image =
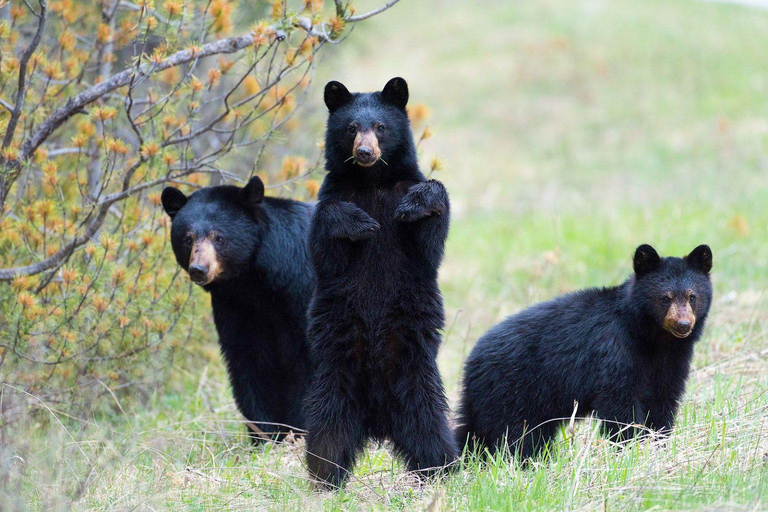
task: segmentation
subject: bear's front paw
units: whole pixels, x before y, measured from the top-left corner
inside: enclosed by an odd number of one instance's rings
[[[345,237],[353,241],[358,241],[371,239],[380,228],[380,226],[376,221],[369,217],[367,220],[363,220],[353,225],[348,226],[346,230],[347,232]]]
[[[335,238],[346,238],[353,241],[370,240],[379,229],[381,225],[360,208],[351,203],[344,202],[338,204],[338,215],[333,232]]]
[[[412,186],[404,197],[395,212],[395,219],[404,222],[413,222],[430,216],[434,214],[441,215],[445,214],[447,209],[447,193],[444,187],[439,181],[433,180],[429,180]]]

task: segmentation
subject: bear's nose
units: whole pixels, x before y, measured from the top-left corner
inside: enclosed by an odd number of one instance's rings
[[[193,265],[189,267],[188,272],[191,280],[198,284],[205,282],[207,278],[208,270],[207,266],[199,265]]]
[[[679,333],[688,333],[691,329],[692,325],[690,321],[686,320],[681,320],[677,322],[676,327],[676,331]]]
[[[373,151],[371,148],[365,147],[359,147],[357,150],[357,156],[362,159],[366,160],[370,159],[373,155]]]

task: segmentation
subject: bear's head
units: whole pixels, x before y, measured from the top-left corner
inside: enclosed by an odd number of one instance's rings
[[[382,91],[370,93],[351,93],[341,82],[331,81],[325,87],[324,98],[329,114],[327,127],[325,153],[329,172],[347,171],[361,173],[367,170],[386,172],[388,166],[392,170],[405,166],[416,165],[415,148],[408,115],[406,110],[409,94],[406,81],[400,77],[389,80]]]
[[[163,208],[172,220],[171,241],[176,260],[183,269],[187,271],[191,280],[202,287],[234,278],[248,270],[261,242],[265,226],[262,202],[264,195],[264,185],[258,177],[253,177],[245,187],[221,186],[203,188],[188,196],[175,187],[165,187],[161,197]]]
[[[654,248],[647,244],[639,246],[636,250],[633,261],[635,277],[632,289],[632,300],[636,307],[640,308],[646,318],[651,318],[656,325],[676,338],[688,338],[696,328],[701,326],[708,313],[712,299],[712,287],[709,274],[713,263],[712,253],[708,245],[700,245],[684,258],[669,257],[661,258]]]

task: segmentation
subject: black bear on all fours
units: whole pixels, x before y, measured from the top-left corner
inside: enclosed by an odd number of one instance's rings
[[[308,334],[316,371],[307,402],[307,446],[309,471],[319,482],[335,486],[343,483],[367,439],[389,439],[397,453],[405,459],[409,470],[432,471],[456,459],[457,447],[447,420],[447,403],[436,361],[445,314],[436,279],[449,226],[449,200],[442,183],[426,179],[420,171],[406,108],[408,89],[403,78],[391,79],[381,92],[352,94],[339,82],[330,82],[325,88],[325,101],[329,111],[325,148],[327,175],[321,188],[310,232],[310,248],[318,283],[310,308]]]
[[[177,261],[194,282],[210,293],[214,319],[222,353],[226,363],[235,400],[241,413],[268,437],[278,439],[291,430],[288,426],[304,429],[303,401],[312,375],[306,333],[306,313],[314,285],[307,240],[312,207],[303,203],[284,199],[264,197],[264,185],[258,177],[253,177],[244,188],[229,186],[208,187],[195,192],[188,197],[176,188],[166,187],[162,194],[162,205],[172,220],[171,241]],[[265,437],[257,432],[254,440]]]
[[[712,298],[712,288],[709,275],[712,265],[712,252],[703,244],[683,258],[661,258],[651,246],[641,245],[634,255],[634,276],[618,287],[579,291],[532,307],[510,317],[490,330],[478,341],[466,363],[456,439],[462,446],[469,441],[471,449],[486,446],[492,451],[503,447],[506,440],[511,453],[516,453],[523,459],[536,455],[554,435],[562,419],[570,417],[577,401],[579,417],[593,413],[601,419],[608,435],[624,438],[633,433],[629,429],[621,431],[628,424],[642,424],[657,431],[668,432],[672,429],[679,401],[683,395],[695,343],[701,336]]]

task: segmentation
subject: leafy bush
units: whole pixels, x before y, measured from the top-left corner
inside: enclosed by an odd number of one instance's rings
[[[293,154],[290,143],[295,113],[310,86],[317,54],[327,42],[340,42],[346,27],[373,14],[356,15],[340,0],[326,7],[322,1],[304,1],[294,8],[281,1],[253,4],[222,0],[113,1],[41,0],[0,7],[0,133],[5,133],[0,150],[0,380],[6,393],[2,403],[7,418],[20,409],[30,395],[90,408],[103,403],[119,404],[127,397],[140,397],[167,380],[169,365],[181,347],[195,348],[195,340],[210,337],[207,326],[196,327],[191,286],[178,269],[168,244],[169,219],[160,212],[160,189],[169,182],[188,190],[211,184],[242,183],[255,173],[283,194],[306,199],[317,194],[318,182],[307,177],[316,169],[320,155]]]

